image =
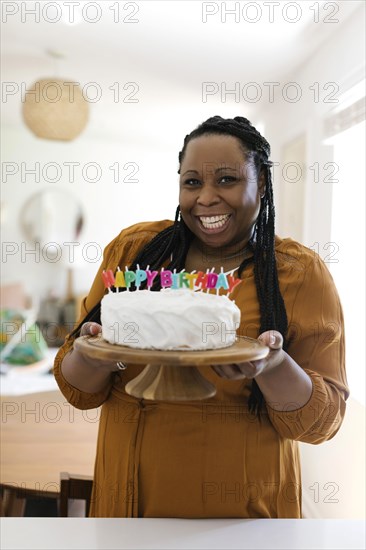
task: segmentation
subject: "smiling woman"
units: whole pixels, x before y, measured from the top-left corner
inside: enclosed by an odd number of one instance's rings
[[[297,441],[317,444],[332,438],[342,425],[348,393],[344,362],[343,315],[336,289],[325,265],[313,251],[290,239],[282,239],[275,234],[270,152],[269,144],[245,117],[226,119],[216,116],[207,120],[186,136],[179,158],[180,191],[175,221],[144,222],[125,229],[107,246],[102,264],[88,296],[83,303],[79,325],[67,338],[56,358],[54,372],[61,390],[70,403],[82,410],[102,406],[90,516],[101,517],[176,517],[189,518],[228,517],[301,518],[301,476]],[[142,372],[142,366],[130,364],[121,372],[115,362],[87,357],[72,345],[76,337],[101,333],[100,303],[105,293],[101,275],[103,270],[134,269],[190,271],[221,270],[236,272],[241,281],[230,295],[240,309],[241,319],[237,334],[258,339],[271,349],[265,359],[197,368],[217,388],[215,396],[201,401],[169,402],[136,398],[126,393],[126,385]],[[161,291],[160,278],[156,278],[150,290]]]
[[[196,237],[199,244],[214,253],[221,252],[223,246],[228,256],[239,250],[243,251],[253,234],[254,227],[260,208],[260,197],[264,196],[265,181],[263,172],[258,177],[255,165],[241,145],[237,138],[225,135],[205,134],[188,142],[181,165],[180,190],[179,201],[182,218],[187,226]]]

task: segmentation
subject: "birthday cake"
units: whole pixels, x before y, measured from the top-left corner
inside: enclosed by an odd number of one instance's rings
[[[217,295],[185,288],[176,289],[165,288],[160,291],[143,290],[116,292],[110,292],[103,297],[101,304],[101,313],[102,335],[105,340],[113,344],[143,349],[174,350],[207,350],[227,347],[235,343],[236,335],[236,330],[239,326],[240,320],[240,309],[225,295]]]

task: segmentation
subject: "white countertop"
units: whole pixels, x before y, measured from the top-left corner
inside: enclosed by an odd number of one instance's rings
[[[1,550],[52,550],[137,549],[242,549],[260,550],[275,549],[291,550],[348,549],[356,550],[365,548],[365,522],[361,520],[326,520],[256,519],[202,519],[124,518],[30,518],[1,518]]]
[[[23,395],[40,392],[58,390],[58,387],[53,374],[47,374],[53,365],[58,348],[48,348],[44,359],[38,362],[28,366],[18,366],[1,363],[0,391],[2,395],[10,396],[13,395]]]

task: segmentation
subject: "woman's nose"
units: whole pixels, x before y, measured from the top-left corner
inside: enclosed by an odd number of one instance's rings
[[[219,202],[220,202],[220,199],[217,193],[217,191],[214,187],[206,185],[205,185],[200,188],[199,194],[197,198],[197,203],[206,206],[210,206]]]

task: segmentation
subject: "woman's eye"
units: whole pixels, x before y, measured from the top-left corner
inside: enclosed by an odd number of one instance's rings
[[[199,180],[191,178],[192,179],[188,179],[183,182],[185,185],[190,186],[195,186],[200,184]]]
[[[220,178],[219,183],[231,183],[237,180],[236,179],[236,178],[232,176],[224,176]]]

